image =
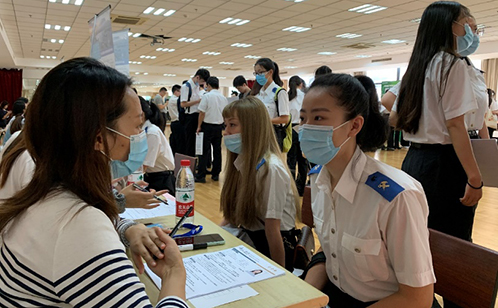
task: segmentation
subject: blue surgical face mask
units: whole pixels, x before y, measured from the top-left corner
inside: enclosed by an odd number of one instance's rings
[[[224,136],[224,142],[227,149],[231,152],[236,154],[240,154],[242,149],[242,143],[241,134],[239,133],[240,134],[235,134]]]
[[[306,157],[311,162],[320,165],[325,165],[331,161],[338,153],[340,149],[350,138],[349,136],[339,147],[335,146],[332,140],[333,135],[333,131],[339,129],[350,121],[347,121],[335,128],[331,126],[313,125],[303,124],[299,130],[299,139],[302,151],[303,151]]]
[[[148,151],[148,147],[146,133],[144,130],[140,134],[136,135],[127,136],[117,131],[110,128],[106,128],[113,132],[130,140],[130,152],[128,156],[128,160],[124,161],[115,160],[111,160],[111,171],[113,179],[120,178],[131,174],[142,166]]]
[[[480,39],[478,34],[473,33],[473,41],[471,45],[466,50],[459,52],[460,55],[464,57],[466,57],[472,54],[478,49],[480,43]]]
[[[474,40],[474,34],[468,24],[462,25],[460,23],[454,22],[459,25],[464,26],[465,30],[465,35],[463,36],[456,36],[456,41],[457,47],[456,52],[462,56],[462,52],[466,51],[472,44]]]
[[[262,86],[264,86],[267,82],[268,80],[265,75],[267,74],[257,74],[256,77],[256,81]]]

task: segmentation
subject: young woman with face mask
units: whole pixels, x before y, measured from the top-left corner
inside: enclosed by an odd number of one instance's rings
[[[469,65],[467,58],[459,58],[475,52],[479,42],[474,19],[466,7],[456,2],[444,2],[431,3],[423,13],[412,55],[406,73],[403,78],[397,102],[393,107],[392,117],[397,120],[397,127],[403,130],[405,139],[412,142],[401,168],[423,184],[430,210],[428,226],[440,231],[471,242],[473,221],[477,204],[482,195],[482,178],[474,156],[469,137],[477,137],[475,130],[479,129],[483,137],[487,137],[488,133],[484,121],[487,104],[486,87],[482,80],[482,74]]]
[[[278,147],[266,108],[256,97],[250,97],[233,102],[224,108],[223,113],[225,124],[224,141],[228,150],[227,163],[225,170],[225,178],[230,180],[225,181],[221,194],[221,204],[220,208],[224,216],[224,224],[230,223],[235,226],[241,225],[248,233],[256,249],[282,266],[291,271],[293,270],[293,248],[296,243],[295,230],[295,219],[300,210],[298,197],[294,182]]]
[[[77,58],[65,62],[52,69],[40,82],[29,108],[23,133],[25,147],[36,164],[32,180],[22,189],[9,198],[0,201],[0,229],[2,233],[0,284],[4,295],[0,299],[3,306],[108,307],[151,306],[115,230],[118,219],[118,211],[110,186],[111,180],[110,163],[115,174],[136,170],[148,148],[142,127],[142,112],[137,96],[130,87],[131,81],[125,76],[93,59]],[[152,266],[152,270],[163,279],[157,307],[185,307],[185,271],[180,253],[174,241],[164,232],[156,229],[158,244],[164,248],[164,254]]]
[[[427,223],[428,208],[422,187],[418,182],[403,172],[368,156],[363,152],[378,149],[386,140],[385,122],[379,112],[378,99],[371,99],[359,81],[347,74],[329,74],[316,78],[305,96],[300,114],[301,124],[299,135],[302,150],[310,162],[317,164],[310,173],[312,196],[312,207],[315,229],[322,247],[311,261],[304,280],[328,294],[330,308],[389,307],[431,307],[435,279],[429,245]]]
[[[256,78],[256,82],[259,86],[259,92],[255,95],[266,107],[275,131],[276,138],[281,150],[283,146],[283,140],[285,137],[285,131],[284,126],[289,123],[290,116],[289,103],[289,98],[287,92],[282,88],[283,84],[280,78],[278,65],[269,58],[259,58],[254,66],[254,75]]]

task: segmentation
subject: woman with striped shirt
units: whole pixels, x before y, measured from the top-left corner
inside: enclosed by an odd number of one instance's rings
[[[138,98],[130,87],[131,83],[127,77],[95,60],[87,58],[77,58],[64,62],[53,69],[43,78],[34,95],[23,131],[27,149],[36,163],[33,178],[26,187],[8,199],[0,200],[0,228],[3,242],[0,251],[0,306],[23,307],[152,307],[115,230],[118,212],[109,184],[111,180],[111,169],[130,168],[142,160],[147,148],[141,127],[142,113]],[[174,241],[157,229],[158,240],[165,242],[164,257],[153,264],[152,269],[163,281],[156,307],[185,307],[185,271],[180,253]]]

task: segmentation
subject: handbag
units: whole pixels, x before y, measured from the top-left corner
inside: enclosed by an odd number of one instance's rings
[[[294,251],[294,268],[301,269],[305,270],[313,255],[315,247],[315,243],[313,233],[309,226],[305,226],[300,230],[301,234],[299,235],[297,244]]]

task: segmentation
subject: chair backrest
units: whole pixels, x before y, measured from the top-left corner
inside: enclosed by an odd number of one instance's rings
[[[176,177],[181,167],[181,160],[189,160],[190,162],[190,168],[193,174],[195,175],[196,161],[197,158],[178,153],[175,153],[175,168],[174,173],[175,177]]]
[[[437,281],[435,285],[435,292],[445,298],[464,308],[494,308],[497,294],[498,278],[498,252],[486,248],[437,231],[429,228],[430,234],[430,245],[432,254],[434,269]]]
[[[312,228],[314,227],[314,223],[313,218],[311,203],[311,190],[310,186],[305,186],[303,196],[301,214],[302,218],[302,222]]]

